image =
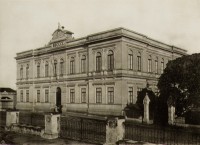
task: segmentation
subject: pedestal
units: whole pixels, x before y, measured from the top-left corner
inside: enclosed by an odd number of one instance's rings
[[[125,130],[123,123],[124,121],[125,123],[125,119],[111,118],[109,119],[108,119],[106,127],[106,143],[105,143],[106,145],[110,144],[111,145],[116,144],[116,142],[123,139],[124,138]]]
[[[168,106],[168,124],[173,125],[174,124],[175,116],[175,107],[171,105],[172,106]]]
[[[48,139],[53,139],[58,138],[60,130],[60,114],[47,114],[49,115],[45,115],[45,129],[44,133],[42,137]]]
[[[147,94],[146,95],[143,101],[144,107],[144,117],[143,122],[147,124],[149,124],[149,106],[150,100]]]

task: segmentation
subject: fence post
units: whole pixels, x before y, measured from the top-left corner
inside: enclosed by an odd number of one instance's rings
[[[125,129],[124,125],[125,119],[114,118],[110,118],[107,120],[106,131],[106,143],[105,143],[106,145],[111,144],[116,144],[116,142],[123,139],[125,134]]]
[[[144,107],[144,117],[143,121],[148,124],[149,124],[149,106],[150,100],[147,93],[146,94],[146,95],[143,101]]]
[[[15,124],[19,123],[19,111],[7,111],[6,114],[6,126],[9,127],[13,124]]]
[[[60,131],[60,114],[51,114],[53,113],[45,115],[45,130],[43,135],[41,136],[44,138],[49,139],[53,139],[58,138]]]

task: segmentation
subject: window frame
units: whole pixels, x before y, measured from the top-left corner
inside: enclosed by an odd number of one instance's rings
[[[45,103],[49,103],[49,89],[45,89]]]
[[[81,88],[81,103],[86,103],[86,88]]]
[[[107,94],[108,104],[114,104],[114,87],[108,87],[107,90]]]
[[[29,99],[29,90],[26,90],[26,102],[27,102],[31,101]]]
[[[73,88],[74,89],[70,89],[70,103],[75,103],[75,89]]]
[[[101,104],[102,102],[102,88],[98,87],[97,89],[96,87],[96,102],[97,104]]]
[[[86,56],[84,54],[81,59],[81,73],[85,73],[86,71]]]
[[[140,52],[137,56],[137,71],[140,71],[141,73],[141,67],[142,69],[141,64],[141,55]]]
[[[96,57],[96,72],[100,72],[102,69],[102,56],[100,52],[97,52]]]
[[[40,103],[41,101],[41,95],[40,90],[37,90],[37,103]]]
[[[108,71],[112,71],[114,68],[114,54],[112,50],[109,50],[108,53],[108,58],[107,62],[108,66]]]

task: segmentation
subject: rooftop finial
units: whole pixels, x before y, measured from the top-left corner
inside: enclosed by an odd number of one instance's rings
[[[58,29],[61,29],[61,26],[59,22],[58,23]]]

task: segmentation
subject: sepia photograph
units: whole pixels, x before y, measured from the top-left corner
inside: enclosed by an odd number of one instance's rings
[[[200,0],[0,0],[0,145],[85,145],[89,144],[96,145],[200,145]]]

